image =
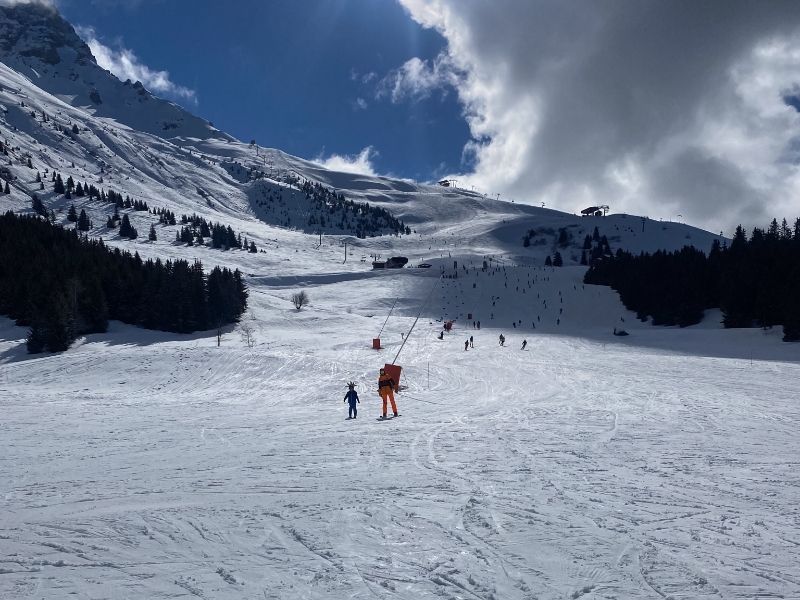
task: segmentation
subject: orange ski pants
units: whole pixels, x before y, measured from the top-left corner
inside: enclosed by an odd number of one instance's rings
[[[393,394],[392,388],[383,388],[387,391],[382,391],[380,394],[383,400],[383,414],[387,414],[387,398],[390,400],[393,412],[396,413],[398,412],[396,406]]]

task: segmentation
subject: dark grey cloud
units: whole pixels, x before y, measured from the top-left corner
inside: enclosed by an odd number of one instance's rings
[[[698,224],[717,230],[729,228],[740,220],[762,221],[798,207],[800,183],[793,161],[786,159],[800,134],[800,114],[785,102],[800,86],[800,2],[779,0],[760,2],[733,0],[589,0],[581,2],[554,0],[400,0],[415,20],[440,30],[448,41],[447,52],[433,65],[410,64],[393,72],[394,89],[430,89],[437,84],[455,87],[476,141],[465,150],[475,158],[471,182],[487,191],[574,211],[600,200],[616,209],[658,216],[692,215]],[[397,74],[419,75],[416,81],[399,80]]]

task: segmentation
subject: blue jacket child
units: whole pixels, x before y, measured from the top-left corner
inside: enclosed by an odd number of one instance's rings
[[[351,382],[348,384],[349,390],[345,396],[344,399],[345,402],[349,402],[349,414],[348,419],[357,417],[357,413],[356,402],[360,403],[357,393],[354,388],[355,388],[355,384]]]

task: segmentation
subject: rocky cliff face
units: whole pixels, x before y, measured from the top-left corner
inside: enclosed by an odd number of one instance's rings
[[[28,3],[5,7],[0,4],[0,60],[13,59],[15,54],[25,58],[38,58],[45,64],[56,66],[62,61],[58,48],[70,48],[75,52],[76,60],[83,65],[96,62],[89,47],[76,33],[72,26],[61,18],[57,10],[52,6],[36,3]]]
[[[147,91],[140,82],[122,81],[98,65],[89,47],[77,34],[72,26],[62,18],[55,7],[42,0],[5,6],[0,5],[0,61],[30,79],[38,87],[57,97],[61,101],[76,107],[84,107],[96,116],[111,118],[132,128],[165,138],[188,137],[203,139],[213,138],[234,139],[215,129],[208,121],[195,116],[175,103],[159,98]]]

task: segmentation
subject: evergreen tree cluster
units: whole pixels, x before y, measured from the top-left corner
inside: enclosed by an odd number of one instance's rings
[[[178,333],[188,333],[237,321],[246,308],[248,293],[240,272],[216,267],[206,277],[201,263],[190,264],[186,261],[142,260],[139,255],[105,247],[101,239],[82,237],[73,229],[65,229],[34,216],[19,216],[9,212],[0,217],[0,313],[14,319],[18,325],[30,327],[28,342],[29,353],[66,350],[79,334],[106,332],[110,318],[141,327]]]
[[[96,199],[98,201],[111,203],[115,204],[117,208],[126,209],[132,209],[138,211],[149,211],[149,207],[145,201],[140,201],[110,190],[106,193],[105,189],[99,189],[92,184],[78,182],[77,185],[70,175],[65,183],[60,174],[53,170],[51,178],[54,193],[65,195],[69,199],[73,193],[76,197],[86,197],[90,200]],[[37,181],[40,181],[40,175],[37,173]]]
[[[164,208],[154,210],[154,212],[159,216],[159,223],[173,226],[176,225],[176,218],[174,213]]]
[[[307,181],[299,187],[311,204],[318,214],[309,216],[307,225],[335,226],[343,230],[353,231],[357,237],[363,239],[369,236],[374,237],[375,233],[388,229],[397,234],[411,234],[410,228],[383,208],[372,206],[367,203],[359,203],[346,199],[344,195],[328,189],[318,183],[314,184]]]
[[[688,246],[676,252],[643,253],[637,256],[618,250],[616,256],[593,261],[584,278],[584,283],[610,286],[619,292],[622,302],[643,321],[652,316],[654,325],[678,325],[682,327],[698,323],[702,318],[704,309],[719,308],[724,312],[724,327],[784,326],[784,341],[800,341],[800,217],[791,229],[785,219],[780,226],[774,219],[766,231],[755,227],[749,239],[741,225],[737,228],[730,247],[715,241],[709,254]]]
[[[217,249],[224,247],[228,249],[235,248],[246,249],[255,254],[258,250],[254,243],[246,238],[242,239],[241,233],[237,235],[233,229],[220,223],[213,223],[195,214],[181,216],[181,223],[185,225],[176,233],[176,242],[186,243],[188,245],[205,245],[205,238],[211,238],[211,247]]]
[[[335,192],[321,185],[306,181],[297,184],[298,188],[308,202],[308,210],[300,211],[301,222],[297,225],[307,230],[316,231],[326,228],[332,228],[350,232],[359,238],[373,237],[377,234],[388,231],[397,234],[411,234],[411,229],[384,209],[364,203],[359,203],[346,199],[343,194]],[[286,220],[281,223],[287,227],[293,224],[281,190],[263,189],[260,190],[262,197],[255,201],[258,206],[279,214]]]

